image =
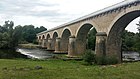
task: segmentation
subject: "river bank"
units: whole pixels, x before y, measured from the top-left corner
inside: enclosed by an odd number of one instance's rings
[[[32,49],[39,48],[41,46],[34,44],[31,43],[27,44],[18,44],[18,48],[25,48]]]
[[[140,62],[129,63],[125,63],[114,65],[101,66],[97,65],[88,65],[90,66],[83,65],[83,61],[75,61],[73,60],[69,61],[55,60],[43,61],[38,60],[22,59],[11,59],[13,60],[5,59],[0,59],[0,79],[139,79],[140,73]],[[36,68],[37,67],[39,68]]]
[[[20,58],[21,59],[15,58],[11,59],[0,59],[0,79],[139,79],[140,73],[140,62],[132,62],[119,64],[113,65],[108,65],[104,66],[98,65],[88,65],[83,62],[85,61],[79,61],[71,60],[67,61],[65,60],[59,59],[39,60],[26,59]],[[29,57],[29,53],[30,54],[37,57],[42,56],[48,52],[46,51],[39,51],[35,49],[34,53],[31,52],[32,49],[25,49],[21,51]],[[14,54],[10,51],[9,50],[9,55],[10,53]],[[60,56],[63,57],[64,55]]]

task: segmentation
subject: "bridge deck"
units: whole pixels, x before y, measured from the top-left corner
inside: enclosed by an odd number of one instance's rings
[[[46,31],[41,32],[36,35],[38,35],[48,32],[61,28],[66,27],[66,26],[80,21],[84,20],[88,18],[94,17],[101,14],[106,13],[106,12],[114,10],[128,5],[131,4],[135,3],[136,1],[136,3],[139,2],[140,2],[140,0],[125,0],[125,1],[118,3],[114,5],[108,7],[101,10],[99,10],[90,14],[84,16],[77,19],[73,20],[69,22],[56,27]]]

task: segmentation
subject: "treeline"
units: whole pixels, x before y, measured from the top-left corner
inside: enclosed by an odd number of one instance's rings
[[[5,24],[1,26],[0,24],[0,48],[14,48],[20,43],[37,43],[36,40],[36,34],[43,31],[47,30],[46,28],[42,26],[40,27],[36,27],[32,25],[25,25],[23,26],[19,25],[14,27],[14,22],[12,21],[5,21]]]
[[[125,51],[129,51],[127,50],[132,51],[139,51],[140,53],[140,30],[139,33],[136,33],[130,32],[126,30],[125,30],[122,36],[122,44],[123,42],[122,46],[122,50]]]

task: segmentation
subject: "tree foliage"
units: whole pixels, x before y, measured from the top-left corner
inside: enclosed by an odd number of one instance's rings
[[[22,38],[22,40],[27,42],[32,43],[35,41],[36,41],[36,34],[43,31],[48,30],[46,28],[42,26],[38,28],[39,27],[36,28],[32,25],[26,25],[22,27],[22,35],[21,33],[22,37],[21,40]]]
[[[12,21],[5,21],[5,23],[2,27],[0,24],[0,48],[14,48],[20,43],[26,43],[24,42],[29,43],[33,43],[36,39],[36,34],[42,31],[47,30],[46,28],[42,26],[39,28],[38,27],[36,28],[32,25],[27,25],[23,26],[19,25],[14,28],[13,29],[14,25],[14,22]]]
[[[11,48],[15,47],[15,46],[17,43],[13,41],[17,41],[17,39],[14,39],[14,33],[13,35],[14,31],[13,29],[14,23],[13,21],[5,21],[5,24],[2,26],[0,26],[0,39],[1,37],[0,41],[1,43],[0,44],[0,48]]]
[[[94,28],[92,29],[91,29],[88,35],[88,49],[90,49],[95,50],[95,46],[96,38],[96,34],[97,32],[95,28]]]

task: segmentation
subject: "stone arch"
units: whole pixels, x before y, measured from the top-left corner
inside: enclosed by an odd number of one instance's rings
[[[52,50],[55,50],[55,46],[56,38],[58,37],[58,33],[56,32],[53,33],[52,42]]]
[[[41,36],[39,36],[38,38],[40,41],[41,37]]]
[[[75,35],[77,38],[79,30],[82,29],[83,26],[86,25],[91,25],[92,26],[88,31],[88,33],[91,28],[95,28],[97,30],[96,26],[98,25],[92,22],[84,22],[84,24],[83,22],[77,30]]]
[[[119,13],[118,14],[111,23],[108,28],[107,35],[109,34],[110,30],[111,28],[112,30],[113,25],[122,17],[127,14],[131,13],[132,12],[139,11],[140,9],[140,8],[132,8],[134,9],[129,9],[121,12]],[[135,19],[135,18],[134,17],[134,19]],[[132,20],[131,19],[131,21],[132,21]]]
[[[50,38],[50,34],[47,34],[46,36],[46,40],[48,40]]]
[[[68,50],[69,38],[71,35],[71,31],[68,29],[64,29],[66,30],[63,30],[61,38],[62,43],[61,41],[61,51],[63,52],[67,52]]]
[[[48,50],[49,43],[48,42],[48,40],[51,38],[49,33],[46,34],[45,45]]]
[[[60,36],[61,38],[65,30],[67,30],[71,33],[69,34],[72,34],[72,32],[70,28],[69,27],[65,27],[62,31]]]
[[[122,33],[125,29],[129,23],[135,19],[140,16],[140,10],[134,10],[133,8],[133,11],[129,11],[124,13],[119,14],[114,20],[111,24],[110,27],[110,31],[109,29],[106,45],[106,51],[107,55],[112,56],[117,58],[120,63],[122,58],[121,54],[122,56],[121,51],[121,44],[122,46],[121,35]]]
[[[42,35],[42,39],[45,39],[45,35]]]
[[[38,36],[38,43],[41,47],[42,37],[42,36]]]
[[[41,43],[43,49],[44,47],[45,49],[46,44],[45,35],[42,35],[42,45]]]
[[[87,36],[90,30],[93,26],[93,25],[89,23],[86,23],[81,26],[79,28],[76,33],[76,45],[77,49],[76,47],[77,54],[81,54],[85,52],[84,51],[86,50],[87,39]]]
[[[58,36],[58,32],[56,31],[55,31],[54,30],[52,38],[55,36],[59,37]]]

